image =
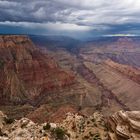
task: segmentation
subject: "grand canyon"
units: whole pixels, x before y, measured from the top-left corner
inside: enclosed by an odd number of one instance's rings
[[[74,140],[123,140],[127,139],[138,140],[140,139],[140,111],[140,60],[140,46],[139,37],[104,37],[88,41],[83,41],[64,36],[19,35],[0,35],[0,110],[2,111],[0,114],[0,140],[6,140],[27,139],[44,140],[67,139]],[[36,135],[35,139],[32,135]]]
[[[140,0],[0,0],[0,140],[140,140],[140,17]]]

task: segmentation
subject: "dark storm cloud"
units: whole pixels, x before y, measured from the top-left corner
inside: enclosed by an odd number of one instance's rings
[[[111,32],[113,33],[115,29],[119,32],[129,30],[133,30],[134,26],[135,25],[140,23],[140,17],[139,19],[140,11],[140,1],[138,0],[101,0],[0,0],[0,26],[11,26],[15,27],[15,26],[32,29],[33,28],[37,28],[41,30],[43,29],[47,31],[50,30],[81,30],[85,31],[86,29],[89,33],[89,30],[94,33],[106,33]],[[126,25],[131,25],[129,27]]]
[[[137,6],[140,6],[140,2],[136,1],[137,2],[132,2],[132,0],[124,0],[124,2],[117,0],[111,1],[113,0],[108,0],[108,3],[104,0],[70,0],[72,1],[66,0],[23,0],[8,0],[10,1],[3,0],[5,1],[0,1],[0,21],[14,21],[18,22],[19,21],[39,22],[55,22],[59,21],[62,22],[75,23],[79,23],[87,25],[97,23],[101,23],[113,21],[113,23],[122,22],[130,22],[133,20],[138,20],[137,17],[140,13],[139,7]],[[133,3],[134,7],[129,7],[132,6]]]
[[[35,0],[26,0],[22,1],[16,0],[11,0],[7,1],[0,1],[0,21],[4,21],[25,22],[25,21],[30,22],[35,22],[39,23],[46,22],[51,22],[62,21],[71,13],[71,9],[67,9],[67,6],[60,3],[54,2],[52,1],[54,0],[39,0],[41,1]]]

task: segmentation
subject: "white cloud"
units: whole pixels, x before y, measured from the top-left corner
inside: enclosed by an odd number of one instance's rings
[[[82,26],[74,24],[62,23],[58,22],[54,23],[48,22],[50,23],[42,23],[26,22],[12,22],[6,21],[4,22],[0,22],[0,25],[16,26],[20,26],[28,28],[35,29],[39,28],[40,29],[52,30],[61,31],[59,30],[64,31],[64,30],[71,31],[87,31],[93,29],[93,27],[87,26]]]
[[[140,22],[139,16],[140,12],[140,1],[138,0],[107,0],[109,1],[103,0],[92,0],[92,3],[91,0],[84,0],[79,2],[83,5],[83,9],[78,10],[73,12],[72,14],[75,15],[75,14],[77,15],[76,18],[81,17],[83,17],[83,22],[81,19],[81,23],[83,23],[85,20],[87,24],[92,24],[90,25],[97,24],[119,24],[135,22]],[[82,10],[84,9],[84,5],[86,8],[88,6],[89,8],[89,10]],[[84,3],[88,3],[85,5],[84,4]],[[90,8],[92,7],[93,9]],[[89,4],[89,6],[87,5]]]
[[[108,35],[102,35],[105,37],[124,37],[122,36],[130,37],[134,37],[138,35],[136,34],[110,34]]]
[[[4,7],[15,6],[19,6],[17,2],[8,1],[4,0],[6,1],[2,1],[0,0],[0,7]]]
[[[31,28],[35,27],[42,28],[46,28],[54,30],[87,30],[92,29],[100,30],[110,28],[106,26],[108,25],[132,24],[135,23],[140,24],[140,17],[139,19],[140,11],[140,0],[38,0],[4,0],[6,1],[0,0],[0,18],[1,24],[10,24],[20,26],[27,26]]]

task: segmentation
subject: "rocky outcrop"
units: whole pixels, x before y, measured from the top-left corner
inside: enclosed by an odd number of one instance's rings
[[[129,140],[127,139],[134,140],[139,140],[140,138],[140,111],[129,111],[123,112],[125,111],[120,111],[116,113],[109,118],[109,126],[110,130],[109,135],[111,140]]]
[[[108,126],[106,120],[100,112],[94,112],[93,115],[89,116],[85,116],[81,114],[67,113],[66,118],[62,120],[64,121],[58,123],[54,123],[46,122],[41,124],[35,123],[29,119],[25,118],[21,118],[20,120],[14,120],[9,118],[1,112],[0,113],[0,140],[139,140],[140,138],[140,112],[138,111],[120,111],[108,118]]]
[[[68,134],[70,134],[70,139],[73,140],[104,140],[108,140],[107,128],[103,117],[99,112],[96,112],[92,114],[94,115],[88,116],[79,115],[81,114],[76,114],[68,113],[66,119],[59,125],[63,128],[66,129]]]
[[[4,123],[3,124],[0,129],[0,140],[54,140],[59,139],[68,140],[68,138],[67,134],[63,129],[58,127],[56,124],[52,123],[46,123],[38,125],[38,124],[26,118],[22,118],[19,120],[14,120],[10,121],[10,119],[6,117],[8,116],[3,116],[2,112],[0,112],[0,118],[1,118],[5,121],[3,121],[0,119],[0,123]]]
[[[101,114],[97,112],[93,114],[93,115],[89,117],[83,116],[78,114],[68,113],[66,118],[63,121],[63,122],[55,124],[56,123],[48,123],[38,124],[26,118],[22,118],[19,120],[15,120],[9,121],[10,119],[5,116],[0,112],[0,117],[2,120],[0,119],[0,123],[4,121],[3,125],[0,130],[0,139],[3,140],[94,140],[92,139],[97,140],[103,139],[104,140],[108,140],[107,127],[106,129],[105,123]]]
[[[2,129],[5,123],[5,121],[4,121],[6,117],[6,115],[2,114],[4,113],[0,111],[0,129]]]
[[[1,35],[0,38],[0,75],[1,73],[0,82],[0,96],[1,104],[3,104],[9,101],[16,103],[35,102],[33,101],[41,97],[42,95],[46,94],[51,91],[57,90],[74,83],[74,75],[72,72],[66,71],[60,68],[50,55],[44,54],[38,49],[37,49],[29,38],[28,36],[8,35],[4,35],[6,36]]]

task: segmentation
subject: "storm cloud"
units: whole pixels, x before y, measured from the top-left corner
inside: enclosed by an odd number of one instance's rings
[[[91,33],[95,32],[96,33],[110,33],[115,30],[119,32],[119,34],[122,29],[122,32],[131,32],[135,30],[135,26],[134,25],[138,25],[140,21],[139,15],[140,15],[140,0],[0,0],[0,26],[23,27],[21,28],[35,29],[37,28],[41,30],[50,31],[77,31],[87,31]],[[140,30],[139,26],[137,26],[136,30]],[[122,28],[125,27],[125,30]]]

